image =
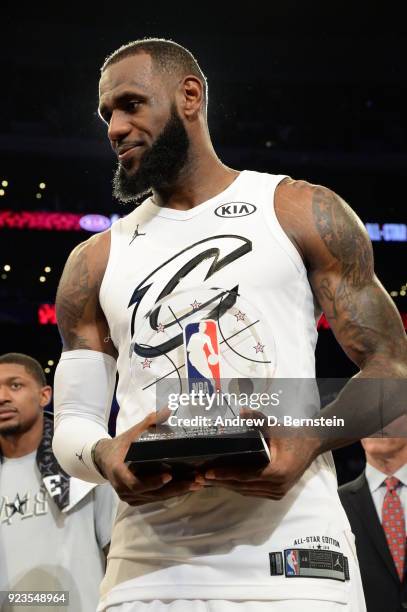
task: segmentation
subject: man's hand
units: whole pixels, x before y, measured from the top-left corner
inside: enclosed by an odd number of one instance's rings
[[[270,453],[270,462],[266,467],[258,470],[240,468],[215,468],[195,477],[195,483],[206,486],[218,486],[231,489],[245,496],[251,496],[279,500],[283,498],[299,479],[319,453],[320,441],[316,438],[304,437],[304,433],[300,431],[298,436],[291,432],[287,431],[287,437],[270,438],[267,434],[269,428],[262,428],[264,434],[268,441]],[[252,417],[254,412],[264,417],[260,412],[250,410],[241,412],[245,416],[249,411]],[[278,431],[282,432],[283,428]]]
[[[120,498],[130,505],[134,506],[157,501],[203,489],[203,485],[192,481],[172,481],[172,474],[165,472],[147,476],[139,477],[134,474],[124,462],[125,457],[129,447],[143,432],[157,423],[157,414],[153,411],[145,419],[125,432],[113,439],[103,439],[98,442],[95,451],[95,462],[101,472],[110,482]]]

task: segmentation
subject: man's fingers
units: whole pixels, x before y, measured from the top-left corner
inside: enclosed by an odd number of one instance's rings
[[[145,432],[148,428],[164,423],[168,419],[171,414],[171,412],[168,407],[164,407],[157,411],[153,411],[147,415],[144,419],[135,425],[130,428],[125,432],[130,439],[133,440],[139,437],[141,433]]]
[[[161,499],[183,495],[189,492],[197,491],[203,488],[203,486],[190,481],[172,481],[160,489],[153,491],[150,493],[154,498]]]
[[[137,484],[134,485],[133,490],[142,494],[146,492],[154,491],[163,487],[168,483],[172,481],[172,475],[168,473],[160,473],[149,476],[137,477],[137,473],[135,476],[137,480]]]
[[[147,415],[144,419],[130,428],[123,434],[131,440],[134,440],[138,438],[142,432],[146,430],[150,427],[156,424],[157,420],[157,413],[154,411]]]
[[[144,492],[145,493],[137,493],[129,491],[124,492],[121,498],[131,505],[139,505],[167,499],[183,495],[194,492],[203,488],[203,487],[189,481],[173,481],[168,484],[158,489]]]
[[[205,480],[213,481],[213,484],[217,484],[218,479],[219,480],[252,481],[260,479],[263,472],[263,468],[257,470],[249,469],[242,469],[236,470],[236,468],[215,468],[217,469],[212,469],[205,472],[204,477]]]
[[[142,493],[148,491],[159,489],[172,480],[171,474],[165,473],[156,474],[140,478],[125,464],[120,464],[114,471],[115,480],[116,480],[118,488],[122,490],[125,489],[132,492]]]
[[[157,418],[156,423],[159,424],[163,423],[167,421],[172,412],[168,407],[169,406],[165,406],[165,407],[158,410],[156,414],[157,414]]]
[[[216,482],[216,486],[222,487],[236,492],[244,496],[256,497],[260,497],[275,500],[279,500],[285,495],[286,491],[278,486],[274,488],[270,488],[270,486],[264,487],[261,485],[266,483],[257,482],[240,482],[233,480],[222,480]]]

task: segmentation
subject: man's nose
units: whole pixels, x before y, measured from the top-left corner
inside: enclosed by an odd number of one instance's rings
[[[10,393],[6,385],[0,385],[0,405],[3,405],[11,401],[11,398]]]
[[[109,139],[113,147],[115,142],[119,142],[129,134],[131,130],[131,126],[129,122],[128,118],[124,112],[118,109],[113,111],[110,120],[108,130],[108,135]]]

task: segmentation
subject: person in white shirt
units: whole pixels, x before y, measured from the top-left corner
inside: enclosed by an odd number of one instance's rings
[[[99,595],[99,585],[104,573],[117,497],[110,484],[98,486],[68,476],[57,463],[52,451],[53,415],[43,411],[50,401],[52,392],[40,364],[27,355],[11,353],[0,356],[0,590],[0,608],[3,612],[20,609],[11,604],[6,591],[56,591],[69,593],[69,605],[62,608],[68,612],[88,612],[95,610]],[[61,610],[57,603],[46,610]],[[28,610],[38,610],[38,607],[24,606]]]
[[[355,480],[338,489],[340,497],[346,511],[356,538],[356,544],[368,612],[398,612],[407,609],[407,590],[406,571],[407,567],[406,542],[407,507],[407,419],[404,416],[384,431],[384,436],[364,438],[361,442],[366,454],[366,467],[364,472]]]

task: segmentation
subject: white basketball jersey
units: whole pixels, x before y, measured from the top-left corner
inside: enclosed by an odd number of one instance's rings
[[[313,378],[315,374],[314,353],[317,336],[313,296],[301,257],[279,224],[274,209],[274,189],[284,177],[244,170],[225,191],[188,211],[157,207],[150,198],[112,226],[110,256],[100,292],[100,301],[109,325],[111,337],[118,350],[119,381],[117,395],[120,408],[117,423],[117,434],[123,432],[156,408],[156,389],[163,381],[183,379],[188,375],[184,331],[189,324],[207,320],[216,321],[221,378]],[[344,542],[343,533],[349,526],[336,493],[336,479],[330,454],[318,458],[283,500],[277,502],[254,497],[244,497],[222,488],[214,487],[161,502],[133,508],[121,502],[113,534],[106,577],[102,585],[103,606],[133,599],[213,598],[230,599],[285,599],[289,593],[309,593],[317,598],[329,599],[336,588],[340,602],[345,587],[341,582],[318,579],[287,580],[286,576],[270,575],[269,553],[291,547],[309,536],[330,538],[339,551]]]

